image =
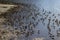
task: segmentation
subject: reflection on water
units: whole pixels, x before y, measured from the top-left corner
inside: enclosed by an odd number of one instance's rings
[[[1,14],[1,16],[0,18],[4,19],[3,18],[7,19],[3,21],[5,22],[0,22],[0,25],[5,25],[2,27],[8,28],[4,30],[9,30],[9,33],[11,33],[10,37],[9,35],[9,40],[60,40],[59,37],[60,39],[60,19],[59,18],[60,16],[58,15],[59,13],[56,14],[52,12],[48,11],[46,11],[46,10],[42,8],[38,9],[35,5],[21,5],[22,7],[19,8],[18,11],[13,12],[15,13],[11,13]],[[4,32],[3,30],[2,34],[4,34],[3,37],[5,35],[6,31]],[[21,10],[19,9],[21,8]],[[7,32],[8,34],[8,31]],[[13,36],[13,34],[14,34],[14,35]],[[7,40],[8,40],[8,39],[7,38]]]

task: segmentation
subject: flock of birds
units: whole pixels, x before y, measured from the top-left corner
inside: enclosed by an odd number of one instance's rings
[[[33,35],[35,33],[35,29],[38,24],[41,23],[44,25],[46,25],[48,30],[49,37],[54,40],[55,38],[54,39],[55,35],[51,33],[53,27],[54,31],[55,30],[57,26],[58,28],[60,25],[60,20],[58,18],[60,15],[60,14],[55,15],[55,14],[49,11],[44,10],[46,9],[40,9],[42,10],[38,9],[35,5],[24,5],[21,7],[21,11],[19,7],[18,11],[16,11],[13,13],[1,14],[2,17],[7,19],[1,24],[5,25],[5,28],[8,28],[9,32],[11,32],[17,36],[19,38],[15,39],[14,39],[11,37],[12,38],[8,40],[16,40],[18,39],[19,40],[20,36],[23,36],[28,37],[29,35]],[[60,34],[60,30],[59,32],[60,28],[59,27],[59,30],[57,28],[57,38]],[[40,30],[37,30],[37,33],[40,34]],[[44,21],[47,20],[47,23]],[[3,34],[5,33],[4,31]],[[15,38],[16,38],[16,37],[15,36]]]

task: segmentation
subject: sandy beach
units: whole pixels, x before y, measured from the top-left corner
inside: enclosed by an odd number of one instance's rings
[[[13,5],[7,4],[0,4],[0,14],[4,13],[11,9],[15,7],[17,7],[17,5]]]

